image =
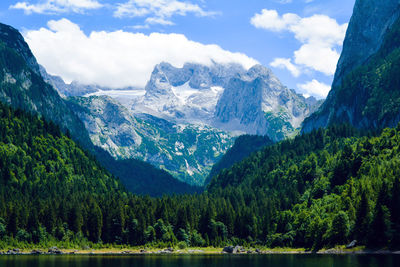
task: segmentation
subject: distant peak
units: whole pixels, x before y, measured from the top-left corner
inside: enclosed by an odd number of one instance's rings
[[[273,75],[272,71],[268,68],[262,65],[258,64],[250,68],[248,72],[247,73],[249,76],[254,78],[262,76],[263,77],[267,78]]]

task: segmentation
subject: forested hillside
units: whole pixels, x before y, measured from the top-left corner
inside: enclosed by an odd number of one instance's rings
[[[266,146],[273,143],[271,139],[266,136],[248,135],[241,135],[236,139],[234,144],[224,155],[213,167],[209,175],[206,180],[205,185],[208,185],[212,178],[225,168],[230,168],[231,166],[247,157],[252,153],[256,151],[260,150]]]
[[[399,246],[400,220],[400,180],[400,129],[387,129],[379,137],[363,136],[352,128],[344,126],[321,130],[267,147],[244,161],[224,171],[213,179],[207,191],[199,195],[168,196],[157,198],[135,196],[125,191],[122,185],[54,125],[20,111],[0,105],[0,229],[1,245],[17,242],[41,243],[60,242],[65,246],[86,244],[87,241],[108,243],[175,245],[179,242],[185,245],[197,246],[212,245],[218,246],[234,243],[315,248],[345,243],[353,239],[369,246]]]
[[[44,81],[39,71],[39,66],[36,60],[22,36],[17,30],[7,25],[0,23],[0,102],[5,103],[15,108],[21,109],[43,117],[45,120],[53,122],[60,127],[63,132],[70,132],[70,137],[92,153],[110,172],[120,178],[129,191],[138,194],[156,196],[160,196],[164,194],[181,193],[190,193],[198,191],[200,189],[190,186],[183,182],[179,181],[169,174],[157,168],[138,160],[133,160],[119,161],[114,159],[106,152],[98,148],[94,148],[87,131],[84,125],[65,100],[61,98],[55,89]]]

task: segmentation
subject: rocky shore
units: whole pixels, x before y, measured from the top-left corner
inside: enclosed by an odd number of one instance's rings
[[[356,255],[361,254],[400,254],[400,251],[392,251],[384,249],[376,250],[368,250],[360,248],[349,249],[343,248],[337,248],[325,249],[317,251],[308,251],[304,249],[269,249],[247,248],[240,246],[227,246],[223,248],[185,249],[180,249],[168,248],[156,250],[152,249],[126,250],[124,249],[93,249],[81,250],[61,249],[54,247],[45,250],[39,249],[27,250],[23,250],[16,248],[4,251],[0,251],[0,255],[190,255],[194,254],[205,255],[213,255],[230,254],[239,255],[260,254],[264,255],[269,254],[324,254],[347,255],[352,254]]]

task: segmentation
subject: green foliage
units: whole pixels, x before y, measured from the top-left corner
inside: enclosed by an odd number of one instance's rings
[[[222,246],[230,244],[304,247],[312,249],[343,244],[354,239],[367,246],[399,247],[400,214],[399,210],[400,144],[400,129],[387,129],[377,137],[360,133],[349,126],[335,126],[325,130],[320,130],[269,146],[216,175],[204,193],[197,195],[166,196],[155,198],[132,195],[88,154],[66,136],[53,124],[0,104],[0,218],[0,234],[6,245],[17,242],[26,244],[33,243],[43,246],[59,243],[69,247],[102,244],[150,245],[154,247],[177,246]]]
[[[211,180],[211,178],[218,174],[218,173],[224,169],[232,167],[235,163],[239,162],[250,155],[252,153],[260,150],[266,146],[273,143],[267,136],[245,135],[241,135],[236,139],[234,144],[224,155],[212,168],[210,173],[205,183],[207,185]]]

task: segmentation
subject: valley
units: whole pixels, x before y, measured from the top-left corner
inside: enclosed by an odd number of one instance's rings
[[[400,2],[396,0],[356,0],[349,24],[342,24],[321,14],[303,18],[293,13],[281,14],[264,8],[249,21],[252,26],[282,34],[293,33],[302,46],[291,59],[279,58],[287,65],[271,69],[242,54],[228,52],[216,45],[203,45],[174,34],[170,35],[195,47],[199,55],[212,60],[162,61],[156,62],[143,87],[133,83],[127,87],[109,86],[64,79],[50,74],[38,62],[24,38],[44,33],[50,36],[73,27],[64,42],[69,42],[76,35],[86,44],[111,36],[132,45],[133,41],[167,37],[161,33],[135,35],[122,30],[86,33],[69,20],[49,21],[48,28],[22,34],[10,25],[0,24],[0,252],[9,255],[0,257],[0,264],[8,264],[9,256],[35,249],[31,254],[74,252],[103,251],[120,254],[175,254],[167,261],[186,259],[179,253],[206,254],[207,267],[232,258],[217,254],[258,254],[237,256],[239,266],[267,259],[279,264],[295,264],[305,258],[304,266],[343,264],[396,266],[400,241]],[[316,75],[307,64],[300,64],[299,54],[312,47],[317,59],[318,45],[337,42],[337,36],[330,40],[323,39],[330,34],[324,27],[309,22],[327,21],[341,32],[346,25],[347,30],[331,89],[325,100],[319,100],[308,91],[302,93],[283,84],[274,73],[286,68],[295,78]],[[366,254],[364,259],[325,255],[315,260],[315,254],[348,253]],[[189,6],[202,19],[209,16],[199,5]],[[175,25],[166,14],[156,19],[166,27]],[[77,67],[84,74],[96,74],[95,69],[85,69],[83,63]],[[76,7],[63,13],[74,12],[77,17],[87,15]],[[120,68],[109,57],[110,72]],[[394,253],[375,260],[373,253]],[[122,16],[129,5],[137,3],[129,1],[118,14]],[[296,253],[304,255],[257,255],[268,254]],[[150,30],[150,24],[132,29]],[[137,255],[136,260],[126,264],[135,264],[144,259]],[[293,6],[291,1],[274,5]],[[9,6],[13,13],[21,6]],[[154,58],[166,48],[154,52]],[[322,48],[335,52],[333,46]],[[307,1],[303,5],[309,7],[313,1]],[[40,256],[46,265],[47,256]],[[93,9],[110,8],[104,5]],[[62,4],[56,0],[51,6]],[[74,64],[67,60],[63,64]]]

